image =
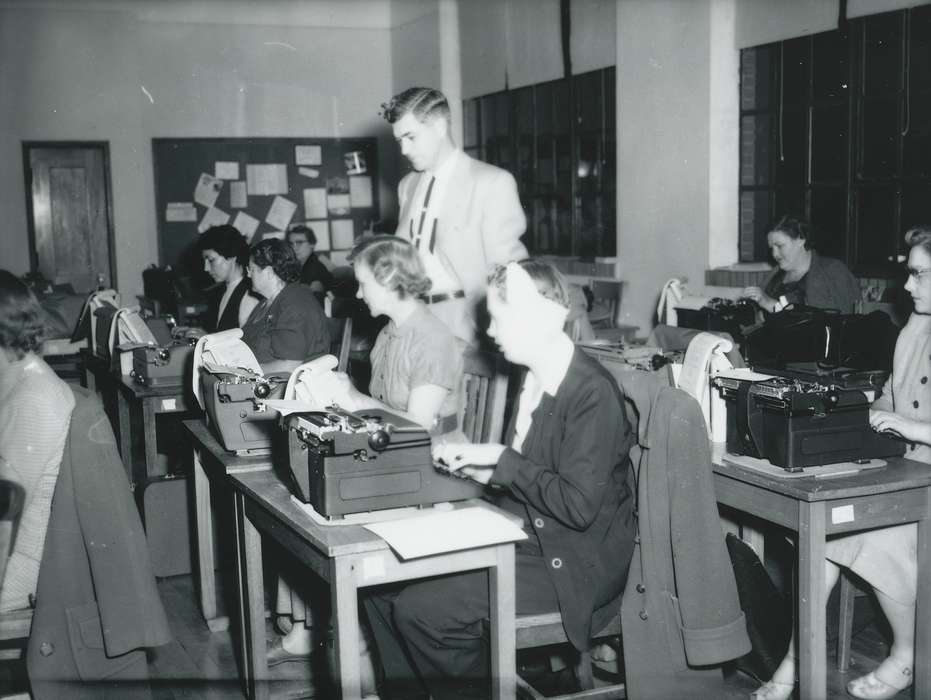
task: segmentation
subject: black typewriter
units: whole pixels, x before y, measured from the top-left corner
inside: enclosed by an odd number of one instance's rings
[[[293,413],[282,420],[282,426],[288,433],[289,473],[293,493],[300,500],[311,505],[321,515],[332,518],[354,513],[410,506],[426,506],[441,502],[481,497],[484,487],[474,481],[454,478],[437,470],[432,460],[430,434],[417,424],[384,410],[373,409],[355,413],[333,407],[325,412]]]
[[[764,459],[789,471],[799,471],[805,467],[849,461],[866,461],[870,459],[902,455],[906,449],[903,441],[875,432],[869,425],[869,411],[873,392],[846,388],[835,384],[815,382],[789,377],[773,377],[760,382],[718,375],[711,382],[721,393],[727,405],[727,452]]]

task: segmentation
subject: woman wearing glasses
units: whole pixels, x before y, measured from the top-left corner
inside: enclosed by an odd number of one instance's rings
[[[892,698],[913,683],[915,608],[917,578],[917,526],[912,523],[838,537],[827,542],[826,581],[829,592],[838,579],[841,566],[850,569],[871,585],[894,634],[889,655],[875,670],[848,683],[847,692],[855,698],[878,699]],[[904,239],[909,246],[907,290],[914,301],[914,311],[899,336],[895,349],[892,373],[870,412],[870,423],[875,430],[894,434],[907,442],[906,458],[931,464],[931,226],[921,226],[907,232]],[[794,642],[772,679],[751,695],[759,700],[777,700],[789,698],[793,690],[795,674]]]

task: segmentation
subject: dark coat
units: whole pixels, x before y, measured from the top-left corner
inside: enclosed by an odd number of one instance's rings
[[[607,370],[576,348],[567,373],[554,396],[544,393],[532,416],[532,422],[520,453],[510,448],[505,449],[491,478],[491,486],[508,487],[512,498],[502,498],[498,504],[524,518],[524,528],[532,539],[538,540],[557,597],[565,631],[570,642],[579,650],[588,648],[595,612],[618,600],[626,580],[635,531],[629,452],[635,437],[625,417],[621,393]],[[513,416],[505,444],[513,441],[514,421]],[[616,613],[617,603],[607,611]],[[596,622],[607,622],[597,614]]]
[[[715,499],[710,449],[701,409],[696,401],[681,390],[662,385],[660,381],[625,381],[634,377],[617,376],[638,411],[638,444],[630,452],[638,473],[639,547],[634,551],[622,604],[623,645],[628,697],[634,700],[723,697],[723,675],[715,665],[742,656],[750,650],[745,620],[739,604],[735,580],[725,544]]]
[[[788,301],[800,301],[807,305],[822,309],[831,309],[847,314],[855,313],[862,296],[859,283],[844,263],[836,259],[822,256],[813,250],[809,269],[804,278],[804,299],[792,299]],[[778,267],[765,285],[766,294],[777,298],[777,289],[786,274]]]
[[[111,429],[99,399],[87,390],[73,387],[76,402],[53,499],[49,524],[37,585],[37,601],[27,653],[27,668],[35,700],[66,698],[120,698],[148,696],[147,682],[114,686],[93,681],[147,680],[147,661],[143,648],[164,645],[172,639],[149,559],[148,546]]]

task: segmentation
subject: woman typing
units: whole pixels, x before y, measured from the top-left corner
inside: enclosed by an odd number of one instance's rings
[[[769,313],[776,312],[791,304],[801,304],[848,314],[856,312],[861,296],[859,284],[847,267],[839,260],[821,256],[811,248],[811,226],[803,221],[789,217],[783,217],[773,227],[766,237],[777,267],[762,290],[758,287],[747,287],[742,295],[756,302],[763,311]]]
[[[826,581],[829,592],[838,580],[840,566],[850,569],[871,585],[892,630],[893,640],[889,655],[875,670],[848,683],[847,692],[856,698],[877,699],[891,698],[912,684],[914,661],[915,607],[917,579],[917,526],[913,523],[838,537],[827,542]],[[914,301],[914,311],[899,336],[895,349],[892,372],[870,413],[870,423],[875,430],[888,432],[908,441],[907,458],[931,464],[931,351],[931,226],[922,226],[909,231],[904,238],[909,246],[907,290]],[[795,672],[794,642],[772,679],[752,695],[759,700],[782,700],[792,696]]]
[[[253,290],[264,298],[252,312],[242,328],[244,342],[250,347],[266,374],[276,372],[290,372],[300,364],[329,352],[330,340],[324,313],[310,288],[300,284],[300,266],[291,247],[280,239],[267,239],[251,246],[248,269]]]
[[[213,325],[213,331],[220,331],[241,327],[249,317],[254,308],[258,305],[259,299],[250,292],[251,284],[244,271],[249,257],[249,248],[242,235],[235,227],[228,225],[210,227],[199,237],[197,245],[204,263],[204,269],[216,283],[215,298],[211,300],[211,313],[210,320]]]

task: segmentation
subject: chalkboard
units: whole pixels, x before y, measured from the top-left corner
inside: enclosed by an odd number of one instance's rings
[[[376,140],[372,138],[157,138],[152,140],[160,264],[184,269],[201,264],[190,255],[198,234],[213,224],[228,223],[237,226],[251,244],[270,236],[281,236],[290,224],[304,223],[310,226],[318,239],[317,251],[328,251],[335,264],[343,263],[353,241],[378,218],[378,181]]]

